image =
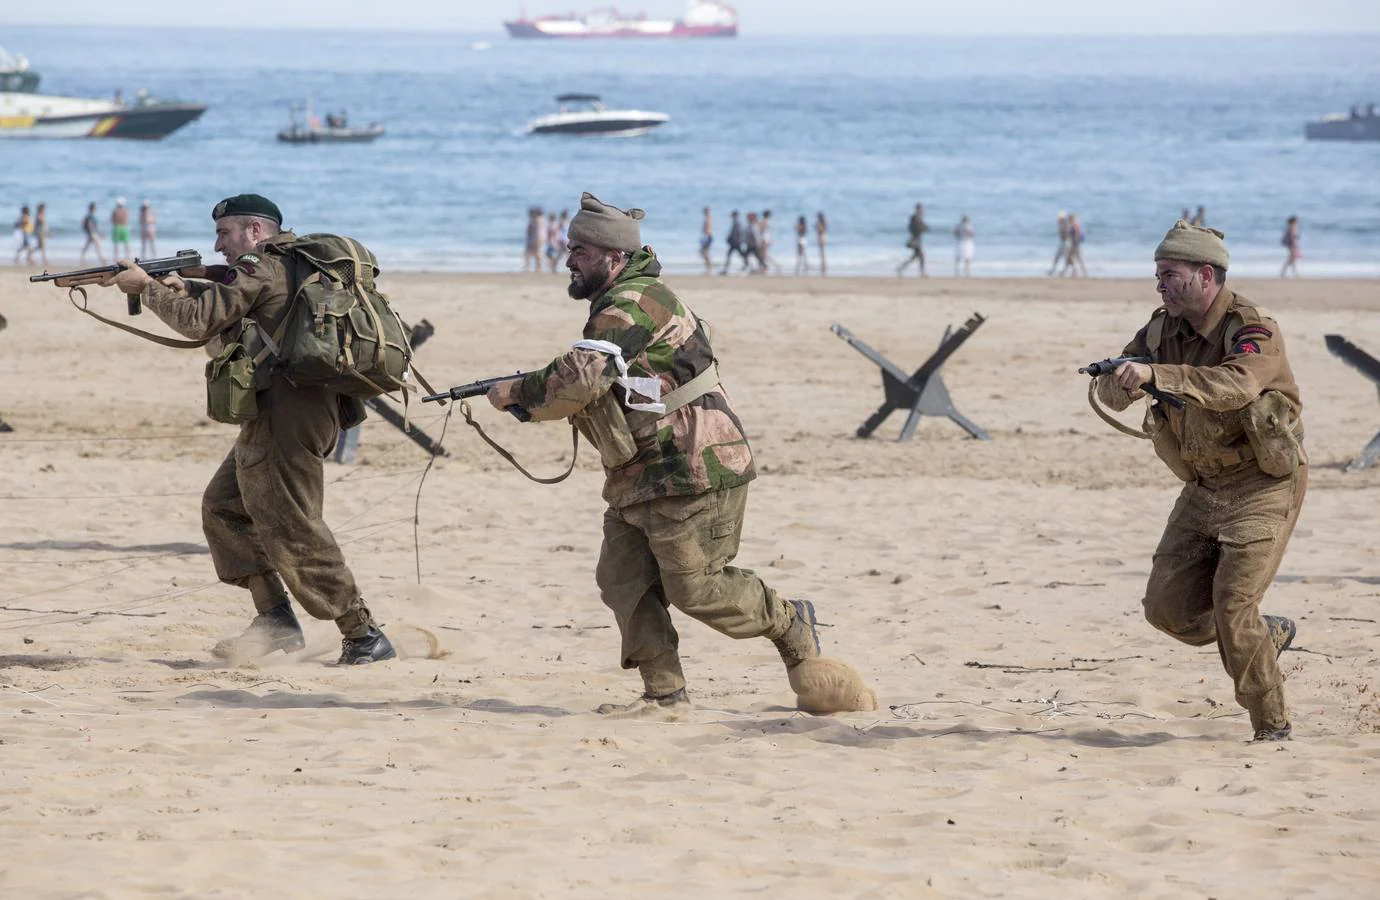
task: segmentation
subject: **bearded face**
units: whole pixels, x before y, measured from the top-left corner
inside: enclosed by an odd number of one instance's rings
[[[567,289],[568,294],[572,299],[587,300],[602,291],[612,279],[612,263],[607,252],[599,249],[583,245],[574,245],[569,248],[567,263],[570,274],[570,282]]]

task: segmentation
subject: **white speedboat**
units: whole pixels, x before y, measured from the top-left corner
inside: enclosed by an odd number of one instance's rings
[[[664,113],[649,111],[605,108],[599,96],[591,94],[564,94],[556,98],[560,108],[558,112],[533,120],[528,126],[528,134],[555,134],[585,136],[599,135],[629,137],[641,135],[670,120],[670,116]]]
[[[0,48],[0,138],[112,138],[159,139],[198,118],[207,108],[203,105],[159,101],[140,91],[131,104],[126,104],[119,94],[109,100],[66,97],[38,93],[39,74],[31,70],[25,57],[12,56]]]

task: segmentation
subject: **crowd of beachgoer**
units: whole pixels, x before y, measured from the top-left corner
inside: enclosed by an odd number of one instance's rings
[[[48,266],[48,253],[51,234],[46,203],[39,202],[30,212],[30,205],[23,205],[13,227],[14,251],[13,264],[40,265]],[[111,260],[131,257],[131,214],[123,197],[117,197],[109,219]],[[101,228],[97,202],[91,201],[79,226],[83,241],[79,258],[84,264],[91,252],[100,264],[107,263],[102,243],[106,236]],[[146,199],[141,204],[137,222],[140,235],[140,258],[156,257],[157,219],[152,203]]]

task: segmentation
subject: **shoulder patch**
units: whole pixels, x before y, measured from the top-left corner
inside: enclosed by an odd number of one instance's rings
[[[1235,343],[1232,350],[1232,355],[1251,353],[1259,354],[1261,349],[1258,343],[1252,340],[1242,340]]]
[[[221,277],[220,282],[227,285],[235,283],[238,273],[236,267],[229,267]]]
[[[243,254],[238,258],[238,262],[261,263],[261,258],[256,254],[251,252]]]
[[[1272,337],[1272,331],[1264,326],[1259,324],[1248,324],[1236,331],[1232,336],[1232,342],[1237,343],[1249,339],[1266,340]]]

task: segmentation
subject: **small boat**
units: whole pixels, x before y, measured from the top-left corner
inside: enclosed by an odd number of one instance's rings
[[[1305,137],[1310,140],[1374,141],[1380,140],[1380,116],[1376,112],[1376,104],[1370,103],[1363,112],[1357,105],[1352,107],[1349,114],[1334,114],[1326,116],[1318,121],[1305,123]]]
[[[205,105],[156,100],[142,90],[136,93],[133,104],[127,106],[119,90],[111,100],[67,97],[38,93],[40,75],[29,68],[29,62],[22,56],[13,56],[0,47],[0,138],[122,138],[152,140],[160,139],[200,117],[206,109]]]
[[[664,113],[639,110],[606,109],[599,96],[592,94],[563,94],[556,98],[560,108],[558,112],[538,118],[529,123],[527,134],[554,134],[588,136],[598,135],[628,137],[643,135],[653,128],[670,121],[670,116]]]
[[[327,114],[324,121],[312,113],[310,100],[301,110],[294,105],[292,112],[292,121],[289,127],[277,133],[277,139],[282,142],[299,144],[314,143],[361,143],[373,141],[384,133],[384,127],[374,121],[363,127],[352,127],[348,125],[347,114],[343,111],[338,114]],[[304,116],[299,120],[298,113],[303,112]]]
[[[597,9],[582,15],[573,14],[541,16],[533,19],[524,16],[503,23],[512,38],[568,39],[573,38],[674,38],[733,37],[737,35],[738,23],[736,11],[726,4],[712,0],[689,0],[684,17],[674,20],[648,19],[645,14],[627,16],[612,8]]]

